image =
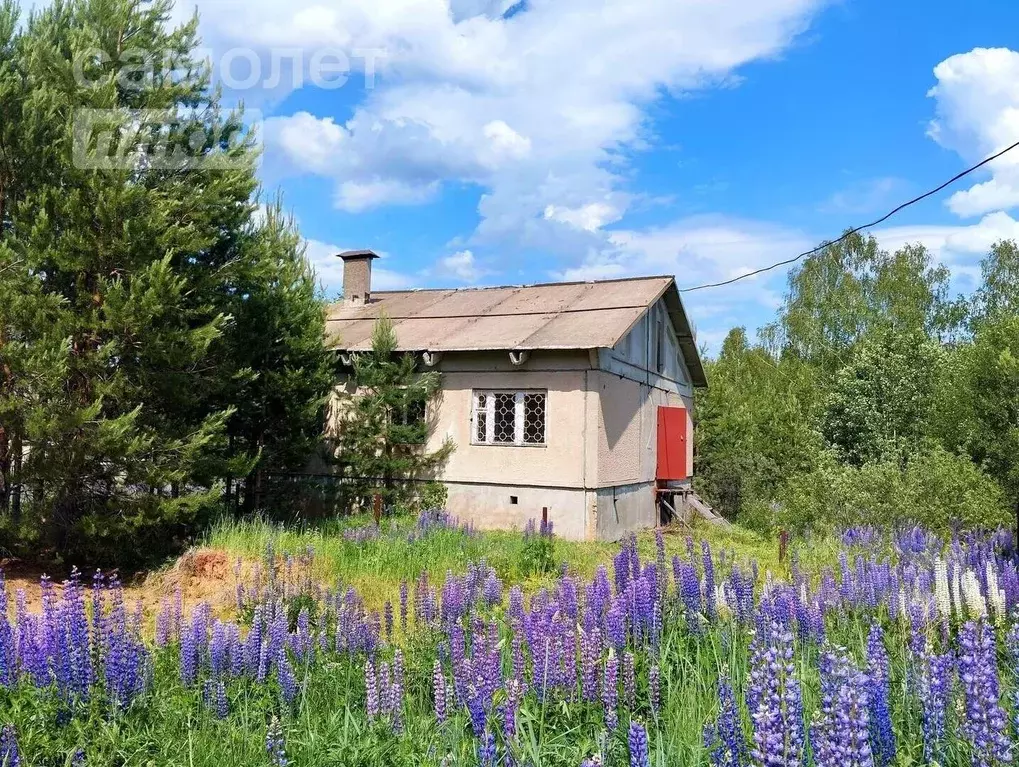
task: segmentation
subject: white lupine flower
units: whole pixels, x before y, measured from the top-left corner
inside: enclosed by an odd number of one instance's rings
[[[938,611],[943,618],[951,618],[951,604],[949,590],[949,583],[946,564],[939,556],[935,561],[934,566],[934,593],[935,601]]]
[[[995,619],[1000,622],[1006,618],[1005,597],[1003,590],[999,588],[997,574],[991,561],[986,561],[986,568],[987,596],[988,605]]]
[[[956,614],[961,616],[963,613],[962,596],[960,580],[960,569],[958,565],[953,565],[952,570],[951,589],[952,601]]]
[[[717,612],[722,615],[726,615],[730,613],[730,608],[724,587],[721,583],[716,588],[716,602]]]
[[[966,605],[968,616],[976,618],[983,618],[987,616],[987,606],[983,595],[980,589],[980,585],[976,575],[972,570],[967,570],[964,574],[961,581],[961,586],[962,594]]]
[[[908,621],[909,617],[905,592],[900,589],[898,595],[900,618],[904,621]]]

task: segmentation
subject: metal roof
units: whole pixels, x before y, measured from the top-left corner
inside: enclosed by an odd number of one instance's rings
[[[695,385],[705,385],[704,373],[692,331],[672,276],[658,276],[615,280],[479,288],[391,291],[373,291],[368,304],[352,305],[342,301],[329,307],[327,322],[327,342],[336,350],[369,351],[374,323],[383,312],[393,323],[400,351],[443,351],[589,349],[614,347],[659,298],[664,297]]]

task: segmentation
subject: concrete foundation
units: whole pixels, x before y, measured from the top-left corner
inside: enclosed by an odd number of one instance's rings
[[[658,524],[658,513],[654,493],[654,483],[649,482],[592,489],[451,482],[447,482],[448,492],[447,509],[462,522],[470,522],[479,529],[524,529],[529,520],[540,521],[543,507],[548,509],[549,519],[553,522],[556,535],[568,540],[618,540],[629,534]]]
[[[658,521],[652,482],[630,484],[596,489],[597,519],[596,537],[600,540],[619,540],[629,533],[657,525]]]
[[[447,481],[448,495],[447,510],[462,522],[470,522],[479,529],[524,529],[530,519],[540,523],[543,507],[547,508],[557,536],[571,540],[587,540],[596,538],[592,504],[587,502],[594,494],[581,488],[562,488],[451,482]]]

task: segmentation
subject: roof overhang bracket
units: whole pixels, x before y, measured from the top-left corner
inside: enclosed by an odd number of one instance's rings
[[[518,367],[526,363],[530,355],[530,350],[523,350],[519,351],[509,351],[509,358],[513,366]]]
[[[442,358],[443,354],[441,351],[424,351],[422,355],[424,363],[427,367],[432,368],[439,364]]]

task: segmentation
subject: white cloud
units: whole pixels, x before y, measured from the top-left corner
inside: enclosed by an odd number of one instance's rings
[[[938,83],[928,92],[936,101],[936,117],[929,126],[928,134],[941,145],[958,153],[968,162],[976,162],[1019,140],[1019,52],[1002,48],[994,49],[976,48],[968,52],[952,56],[938,64],[933,71]],[[975,216],[1019,206],[1019,150],[1014,150],[987,166],[991,179],[952,194],[947,203],[950,210],[958,216]]]
[[[443,258],[438,263],[438,270],[440,274],[454,277],[465,282],[475,282],[485,273],[477,264],[473,253],[470,249],[459,251]]]
[[[566,224],[577,229],[592,232],[596,231],[607,224],[619,220],[620,216],[619,210],[611,204],[595,202],[576,208],[559,207],[551,204],[545,207],[544,218]]]
[[[339,193],[337,203],[348,208],[425,201],[446,181],[477,183],[484,191],[479,203],[480,223],[473,239],[579,252],[606,239],[589,235],[624,214],[631,198],[625,194],[625,152],[646,145],[649,129],[645,108],[664,91],[683,92],[730,81],[736,67],[781,53],[826,0],[632,0],[626,3],[592,3],[588,0],[531,0],[523,11],[504,19],[507,2],[487,0],[353,0],[328,7],[313,0],[281,4],[267,0],[224,0],[204,9],[203,23],[226,43],[259,41],[262,45],[335,45],[349,51],[367,48],[385,51],[377,84],[342,125],[326,115],[313,127],[306,113],[272,119],[267,127],[267,145],[275,172],[315,173],[349,186],[355,194]],[[550,207],[561,215],[545,216]]]
[[[393,179],[377,179],[369,181],[345,181],[339,184],[335,198],[336,207],[347,212],[361,212],[384,204],[391,205],[400,204],[405,205],[422,203],[433,197],[438,191],[438,183],[416,184],[408,183]]]
[[[801,232],[771,224],[720,216],[695,216],[675,222],[667,226],[645,230],[622,230],[611,233],[610,248],[589,255],[582,264],[560,273],[567,279],[590,279],[592,275],[627,276],[645,274],[675,274],[681,287],[732,278],[777,261],[785,259],[810,247],[810,239]]]
[[[678,221],[668,226],[641,231],[618,231],[613,233],[610,247],[590,254],[581,264],[554,274],[557,278],[569,280],[605,279],[654,274],[674,275],[680,289],[725,280],[793,256],[812,247],[812,238],[796,230],[760,222],[719,216],[696,216]],[[742,324],[753,328],[781,303],[781,296],[775,285],[782,285],[788,266],[721,288],[683,294],[691,317],[705,320],[709,328],[697,337],[713,347],[725,335],[722,329]]]

